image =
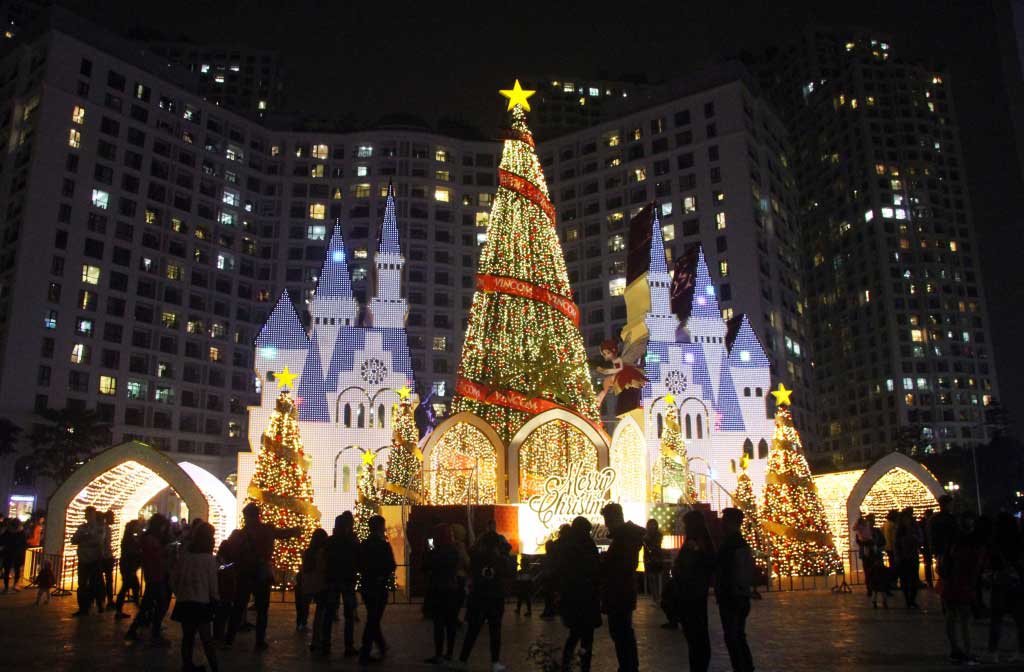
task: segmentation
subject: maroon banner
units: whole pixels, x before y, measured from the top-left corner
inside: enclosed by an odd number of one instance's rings
[[[535,142],[531,133],[517,130],[513,128],[507,129],[506,138],[521,141],[527,144],[533,149],[535,146]]]
[[[603,427],[599,424],[565,406],[544,398],[532,397],[513,390],[499,390],[463,377],[459,376],[456,383],[456,394],[485,403],[504,407],[534,415],[553,409],[562,409],[576,414],[601,433],[605,434]]]
[[[478,274],[476,282],[477,289],[486,292],[498,292],[530,299],[546,304],[562,313],[572,321],[575,326],[579,326],[580,320],[579,309],[571,299],[560,295],[545,288],[521,279],[484,274]]]
[[[555,226],[555,209],[549,198],[534,184],[525,178],[505,170],[499,168],[499,186],[515,191],[537,205],[548,217],[552,226]]]

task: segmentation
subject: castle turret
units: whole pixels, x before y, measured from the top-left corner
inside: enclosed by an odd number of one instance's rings
[[[375,267],[376,271],[375,294],[369,305],[373,326],[384,328],[403,328],[408,310],[406,301],[401,295],[401,277],[405,261],[401,253],[399,242],[393,185],[389,184],[378,250],[375,256]]]
[[[328,360],[333,351],[342,327],[355,327],[359,305],[353,295],[347,259],[340,223],[336,222],[319,277],[312,304],[312,333],[318,344],[319,351],[323,360]]]
[[[754,428],[763,426],[766,416],[765,398],[770,390],[770,362],[746,315],[742,315],[730,321],[727,339],[729,349],[728,364],[737,393],[742,411],[745,425]]]
[[[699,344],[704,352],[704,358],[707,363],[710,380],[717,386],[720,380],[721,367],[725,360],[725,348],[726,324],[722,318],[715,287],[710,276],[702,247],[697,250],[697,257],[691,311],[686,323],[686,329],[692,342]]]
[[[301,375],[306,357],[309,340],[287,292],[283,291],[271,314],[262,328],[255,341],[256,350],[254,367],[257,375],[265,386],[269,374],[281,373],[287,367],[289,372]],[[277,397],[275,389],[272,397]]]

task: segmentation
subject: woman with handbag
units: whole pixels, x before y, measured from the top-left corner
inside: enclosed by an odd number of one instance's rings
[[[181,652],[184,670],[188,672],[199,669],[193,662],[193,652],[196,634],[200,639],[209,669],[216,672],[218,667],[211,626],[219,597],[218,586],[218,562],[213,554],[214,538],[214,527],[202,521],[195,529],[189,546],[176,565],[172,575],[172,585],[177,599],[171,618],[181,624],[182,630]]]

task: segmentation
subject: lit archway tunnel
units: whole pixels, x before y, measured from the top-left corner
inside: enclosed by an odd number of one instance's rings
[[[85,509],[91,505],[100,512],[113,511],[112,546],[115,556],[119,553],[121,534],[127,521],[136,517],[144,506],[168,487],[185,503],[191,519],[200,518],[212,524],[216,530],[215,541],[218,545],[236,526],[236,499],[223,482],[203,468],[189,462],[177,463],[160,451],[138,441],[130,441],[111,448],[93,457],[69,477],[51,496],[48,507],[49,515],[44,544],[46,554],[62,556],[65,560],[75,555],[76,549],[70,540],[75,530],[85,519]]]

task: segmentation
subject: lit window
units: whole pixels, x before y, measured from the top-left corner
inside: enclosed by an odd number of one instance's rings
[[[359,259],[368,259],[368,252],[366,248],[357,248],[353,250],[353,254],[354,258]]]
[[[874,216],[874,214],[873,210],[867,210],[864,214],[864,220],[865,222],[869,222],[873,220]]]
[[[231,206],[237,207],[240,202],[240,196],[237,191],[225,189],[223,193],[222,200],[224,204]]]
[[[444,336],[435,336],[433,339],[433,351],[443,352],[447,350],[447,338]]]
[[[87,290],[81,290],[79,297],[79,309],[92,311],[96,309],[97,299],[97,293]]]
[[[636,168],[633,172],[634,181],[639,182],[646,180],[646,170],[643,168]]]
[[[170,404],[174,403],[174,392],[172,388],[165,386],[157,386],[154,396],[154,401],[159,403]]]
[[[356,156],[359,158],[369,158],[373,156],[373,147],[370,145],[359,145],[357,149]]]
[[[593,87],[589,87],[588,94],[592,97],[596,97],[600,95],[600,90],[597,88]]]
[[[80,148],[81,138],[81,134],[79,130],[73,128],[69,130],[69,138],[68,142],[70,147],[76,149]]]
[[[666,224],[661,227],[663,242],[670,242],[674,240],[675,236],[675,226],[672,224]]]
[[[716,228],[718,230],[722,230],[726,229],[726,212],[718,212],[715,214]]]
[[[147,209],[144,213],[144,219],[147,224],[157,224],[157,214],[155,211]]]
[[[606,138],[606,143],[608,147],[613,147],[618,146],[621,142],[621,137],[617,134],[612,134]]]
[[[311,167],[310,172],[310,177],[315,178],[323,178],[325,175],[325,171],[326,169],[324,164],[316,164]]]
[[[87,284],[98,285],[100,280],[101,270],[98,266],[88,265],[83,265],[82,268],[81,281]]]
[[[219,215],[218,220],[220,224],[225,226],[232,227],[234,226],[236,221],[236,217],[234,213],[222,211]]]
[[[99,381],[99,393],[103,395],[116,395],[117,381],[115,377],[105,375],[101,375]]]
[[[266,110],[267,108],[267,102],[264,100],[259,100],[258,103],[258,109],[261,110]]]
[[[77,343],[73,345],[70,360],[74,364],[88,364],[90,360],[91,351],[89,346],[85,344]]]
[[[371,185],[366,183],[362,183],[353,185],[353,191],[356,198],[369,198],[371,190]]]
[[[435,397],[444,397],[446,393],[446,381],[435,381],[432,385],[432,391]]]
[[[562,86],[562,91],[566,93],[570,93],[574,92],[574,82],[564,82]]]
[[[435,160],[439,162],[447,162],[448,158],[448,154],[446,150],[438,148],[435,152]]]
[[[575,227],[571,227],[566,230],[566,241],[575,241],[579,239],[579,230]]]
[[[609,251],[613,252],[617,252],[621,251],[625,249],[625,244],[623,235],[614,235],[609,238],[608,243]]]
[[[697,211],[697,199],[696,195],[688,195],[684,197],[683,202],[684,213],[689,214],[693,213]]]
[[[728,261],[723,259],[719,261],[719,269],[720,277],[724,278],[728,277],[729,269],[728,265]]]
[[[620,296],[624,294],[626,282],[624,277],[618,277],[610,280],[608,285],[609,289],[609,296]]]
[[[237,161],[244,161],[244,152],[241,147],[234,145],[228,145],[225,155],[228,160]]]
[[[220,362],[222,359],[222,355],[220,349],[216,347],[211,346],[209,349],[209,360],[213,362]]]
[[[103,209],[108,209],[109,205],[109,193],[105,191],[97,189],[93,189],[91,199],[93,206]]]
[[[163,311],[162,314],[162,322],[164,327],[171,329],[176,329],[178,325],[178,317],[176,313],[169,311]]]
[[[487,232],[478,232],[476,238],[477,246],[481,246],[485,244],[488,236]]]
[[[77,334],[85,336],[92,336],[94,329],[94,323],[92,319],[86,318],[77,318],[75,330]]]
[[[721,312],[722,312],[722,316],[723,320],[727,321],[732,319],[734,315],[734,309],[731,307],[727,308],[723,308]]]
[[[480,227],[484,227],[488,226],[489,222],[489,213],[485,212],[478,212],[475,216],[475,220],[476,226]]]
[[[84,107],[77,105],[73,106],[72,119],[73,123],[80,125],[84,123],[86,112]]]
[[[369,175],[369,169],[366,165],[361,165],[356,167],[356,176],[360,177],[364,177]]]
[[[322,225],[309,225],[307,228],[307,240],[324,240],[326,236],[326,226]]]
[[[321,220],[325,219],[326,213],[326,205],[322,203],[311,203],[309,206],[309,218],[317,220]]]
[[[442,169],[435,170],[435,179],[442,181],[450,181],[450,171]]]
[[[313,144],[311,150],[311,154],[313,158],[322,159],[327,159],[329,154],[329,150],[327,144]]]
[[[435,189],[434,197],[437,201],[446,203],[450,202],[450,190],[445,188],[439,188],[441,187]]]
[[[49,329],[56,329],[57,325],[58,314],[56,310],[48,310],[44,318],[44,328]]]
[[[673,211],[673,204],[670,202],[666,202],[661,205],[661,216],[666,217],[671,215]]]
[[[492,194],[488,193],[478,193],[478,205],[481,207],[489,207],[492,203]]]
[[[216,267],[220,270],[233,270],[235,263],[232,255],[224,253],[218,253]]]
[[[132,400],[145,400],[147,392],[147,387],[146,383],[139,381],[135,381],[129,380],[126,385],[127,397]]]
[[[181,280],[183,275],[183,270],[181,266],[177,264],[169,263],[168,262],[165,272],[167,279],[174,280]]]

